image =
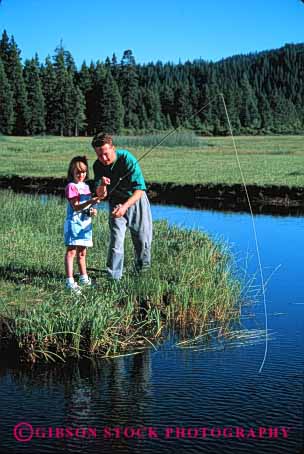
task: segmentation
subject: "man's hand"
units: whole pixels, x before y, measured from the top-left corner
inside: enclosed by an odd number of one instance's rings
[[[90,211],[91,216],[95,216],[93,217],[97,216],[97,209],[93,208],[91,208]]]
[[[115,218],[119,218],[123,216],[126,212],[128,208],[125,204],[120,204],[116,206],[115,207],[112,212],[112,216]]]
[[[96,189],[96,193],[99,198],[102,199],[106,198],[107,194],[107,185],[111,184],[110,183],[110,178],[106,177],[102,177],[101,182],[101,183]]]
[[[111,181],[110,178],[106,177],[102,177],[102,183],[100,184],[105,185],[109,185]]]
[[[135,190],[131,197],[123,204],[120,204],[116,205],[112,212],[112,216],[116,218],[122,217],[130,207],[136,203],[142,196],[145,192],[142,190]]]

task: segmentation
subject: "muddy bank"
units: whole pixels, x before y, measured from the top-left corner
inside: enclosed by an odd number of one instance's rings
[[[194,208],[221,210],[226,211],[249,212],[249,208],[244,187],[240,184],[230,185],[217,184],[199,185],[179,185],[172,183],[147,183],[149,200],[153,203],[181,205]],[[254,212],[264,214],[268,213],[281,215],[299,215],[304,214],[304,188],[299,187],[277,186],[267,186],[261,187],[253,185],[248,185],[247,189],[251,203]],[[63,195],[66,182],[65,178],[32,177],[28,177],[10,176],[12,177],[0,177],[0,188],[11,189],[17,192]],[[88,183],[92,186],[92,180]]]

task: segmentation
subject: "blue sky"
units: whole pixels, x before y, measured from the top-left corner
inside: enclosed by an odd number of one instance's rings
[[[304,42],[304,4],[299,0],[255,0],[248,2],[241,0],[233,0],[229,2],[222,0],[152,0],[145,2],[137,0],[122,1],[100,0],[2,0],[0,7],[0,32],[6,29],[9,36],[14,35],[23,59],[32,58],[36,51],[42,62],[48,54],[52,56],[57,45],[62,41],[65,48],[71,52],[78,66],[86,59],[86,62],[103,60],[115,52],[120,61],[124,49],[131,49],[138,63],[161,60],[175,62],[201,58],[214,61],[237,54],[246,53],[281,47],[286,43],[297,43]]]

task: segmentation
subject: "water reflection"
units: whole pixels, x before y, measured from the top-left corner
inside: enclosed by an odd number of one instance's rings
[[[24,414],[17,410],[21,402],[10,402],[7,422],[9,426],[21,418],[43,427],[47,433],[47,427],[96,428],[97,437],[89,440],[76,440],[72,439],[60,440],[43,440],[43,445],[38,447],[32,446],[30,452],[50,452],[49,449],[55,449],[59,452],[82,452],[92,446],[92,452],[110,452],[114,448],[120,449],[125,445],[124,452],[128,452],[130,446],[130,440],[124,440],[120,437],[116,439],[114,430],[110,439],[106,439],[105,427],[128,427],[141,426],[147,415],[147,401],[151,396],[151,353],[147,351],[139,355],[122,357],[115,360],[85,361],[71,363],[67,366],[35,366],[30,368],[15,364],[1,370],[2,384],[14,383],[15,391],[15,396],[23,391],[23,398]],[[11,397],[1,395],[2,410]],[[4,446],[11,447],[15,443],[4,439]]]
[[[258,376],[248,358],[254,359],[254,349],[242,353],[238,350],[221,353],[200,355],[191,351],[180,352],[165,344],[158,352],[147,351],[142,354],[110,361],[102,360],[96,362],[84,361],[63,366],[34,367],[30,369],[21,366],[6,368],[1,379],[1,421],[7,432],[2,439],[2,446],[9,452],[18,452],[19,445],[9,437],[13,425],[21,420],[28,421],[34,426],[47,427],[95,428],[97,436],[85,439],[39,439],[21,447],[25,450],[34,453],[65,452],[90,453],[109,452],[171,452],[177,450],[181,452],[224,452],[296,453],[301,444],[301,403],[303,376],[295,366],[289,370],[288,376],[273,374],[279,366],[273,357],[271,368],[265,376]],[[216,439],[210,440],[180,438],[165,439],[164,435],[168,427],[269,427],[281,427],[286,425],[293,428],[289,440],[277,439],[249,439],[240,441],[235,439]],[[115,437],[115,428],[132,428],[141,426],[155,427],[158,439],[140,438]]]

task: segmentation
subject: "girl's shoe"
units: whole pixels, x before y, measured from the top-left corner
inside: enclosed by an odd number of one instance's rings
[[[87,287],[91,287],[92,286],[92,282],[90,278],[86,279],[85,280],[80,278],[79,282],[81,286]]]
[[[70,290],[74,293],[77,294],[81,294],[81,289],[79,285],[75,282],[71,282],[73,283],[66,283],[66,288]]]

